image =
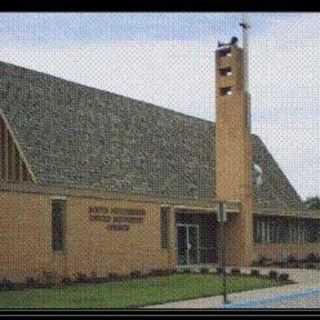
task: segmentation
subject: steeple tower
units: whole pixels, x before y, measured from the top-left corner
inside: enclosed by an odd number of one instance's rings
[[[216,51],[216,143],[215,147],[216,163],[216,194],[219,200],[237,200],[241,201],[241,212],[237,215],[230,214],[228,218],[229,223],[226,224],[226,242],[227,262],[239,265],[249,265],[251,261],[252,251],[252,186],[251,169],[252,165],[250,100],[248,90],[248,78],[247,65],[248,61],[247,50],[247,24],[245,20],[241,24],[244,34],[243,40],[244,48],[238,47],[237,42],[233,42],[220,46]]]

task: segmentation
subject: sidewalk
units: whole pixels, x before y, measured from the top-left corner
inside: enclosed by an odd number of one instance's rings
[[[248,303],[250,304],[254,301],[258,301],[266,299],[278,299],[279,296],[286,296],[293,295],[308,294],[318,290],[320,290],[320,271],[318,270],[285,269],[267,268],[253,268],[255,269],[259,269],[262,274],[267,274],[271,269],[276,270],[282,273],[287,272],[290,274],[290,278],[298,283],[280,287],[274,287],[231,294],[227,295],[232,305]],[[224,308],[222,296],[216,296],[214,297],[204,298],[168,303],[157,305],[148,306],[145,308],[157,308],[161,309],[166,308],[182,308],[186,309],[195,308]],[[250,268],[240,268],[244,272],[249,272]]]

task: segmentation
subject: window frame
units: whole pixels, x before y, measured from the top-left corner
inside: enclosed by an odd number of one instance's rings
[[[57,196],[55,197],[51,197],[50,199],[51,215],[51,248],[54,253],[63,253],[65,250],[65,235],[66,207],[67,209],[66,197],[62,196]],[[54,202],[58,202],[62,203],[61,215],[59,216],[61,226],[59,227],[55,227],[54,224],[55,217],[54,216]],[[55,236],[57,228],[58,230],[59,236]],[[59,241],[60,245],[57,246],[55,242]]]
[[[166,250],[168,250],[170,247],[169,243],[170,243],[169,233],[170,223],[170,207],[165,206],[161,206],[160,209],[160,248]]]

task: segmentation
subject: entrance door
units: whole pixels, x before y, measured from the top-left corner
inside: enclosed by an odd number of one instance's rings
[[[177,251],[178,265],[190,265],[199,263],[199,225],[193,224],[177,224]]]

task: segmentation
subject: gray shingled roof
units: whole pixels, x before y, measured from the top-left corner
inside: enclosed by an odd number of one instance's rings
[[[0,62],[0,106],[7,118],[28,161],[38,182],[40,183],[88,186],[115,192],[124,192],[181,198],[192,198],[207,199],[212,197],[214,188],[214,123],[189,116],[147,103],[57,78],[46,74],[5,63]],[[257,136],[253,135],[253,159],[263,170],[265,175],[263,186],[254,189],[256,203],[259,207],[296,208],[302,204],[300,198],[270,154],[265,146]]]

